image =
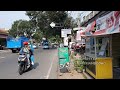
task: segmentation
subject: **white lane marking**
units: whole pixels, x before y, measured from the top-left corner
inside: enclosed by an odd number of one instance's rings
[[[54,59],[54,57],[52,61],[49,69],[47,75],[45,79],[48,79],[51,71]]]
[[[4,58],[6,57],[0,57],[0,59]]]

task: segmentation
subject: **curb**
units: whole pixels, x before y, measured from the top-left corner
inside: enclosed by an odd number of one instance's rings
[[[95,79],[93,78],[88,74],[87,75],[87,71],[86,73],[84,70],[83,75],[86,79]]]

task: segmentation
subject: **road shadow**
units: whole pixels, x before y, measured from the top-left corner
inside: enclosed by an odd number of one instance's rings
[[[32,69],[36,69],[39,65],[39,63],[38,62],[34,63],[34,66],[33,67],[26,70],[25,73],[31,71]]]
[[[37,61],[34,65],[34,69],[36,69],[39,65],[39,63]]]
[[[60,69],[60,73],[66,73],[70,71],[68,69],[64,67],[65,68]]]

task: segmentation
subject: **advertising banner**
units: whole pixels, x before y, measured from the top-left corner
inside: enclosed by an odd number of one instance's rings
[[[114,11],[102,17],[97,19],[96,22],[96,30],[94,34],[92,35],[102,35],[107,34],[120,33],[120,26],[119,28],[120,24],[120,11]]]
[[[61,37],[67,37],[67,34],[71,34],[71,30],[73,29],[61,29]]]

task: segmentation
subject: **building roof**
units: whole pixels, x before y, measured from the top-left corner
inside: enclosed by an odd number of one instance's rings
[[[0,29],[0,34],[8,34],[8,30],[2,29]]]

